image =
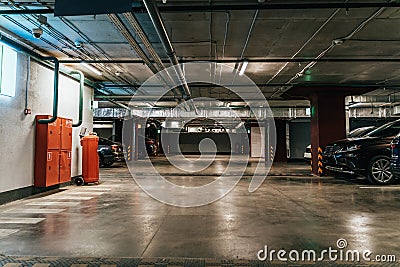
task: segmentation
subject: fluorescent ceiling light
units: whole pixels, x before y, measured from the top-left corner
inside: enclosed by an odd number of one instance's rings
[[[245,61],[244,60],[240,69],[239,74],[240,76],[243,75],[247,67],[249,62],[246,60]]]
[[[82,67],[83,66],[97,75],[101,76],[102,74],[99,70],[86,63],[81,63]]]

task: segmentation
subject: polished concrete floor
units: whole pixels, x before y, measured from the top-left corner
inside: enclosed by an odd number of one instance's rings
[[[231,192],[221,200],[205,206],[193,208],[181,208],[165,205],[147,196],[135,183],[124,164],[117,164],[110,168],[101,169],[101,184],[81,187],[69,186],[55,193],[41,195],[0,206],[0,253],[8,255],[24,255],[78,257],[174,257],[240,259],[257,260],[256,253],[266,245],[272,249],[300,250],[307,249],[320,250],[336,246],[336,241],[341,238],[346,239],[350,249],[370,250],[375,254],[396,254],[400,260],[400,225],[398,221],[400,210],[400,186],[379,187],[367,185],[363,179],[353,180],[344,180],[327,177],[318,178],[309,175],[309,167],[305,163],[275,164],[269,177],[255,193],[248,193],[249,179],[245,176]],[[211,169],[203,176],[186,176],[177,173],[165,163],[165,159],[160,158],[152,161],[160,166],[166,174],[189,183],[196,183],[201,179],[216,178]],[[225,161],[224,157],[219,157],[220,165]]]

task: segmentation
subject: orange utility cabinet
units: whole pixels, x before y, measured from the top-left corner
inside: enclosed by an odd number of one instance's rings
[[[39,124],[37,120],[44,119],[49,119],[53,117],[49,115],[37,115],[36,118],[35,160],[34,181],[34,186],[39,187],[46,187],[70,181],[71,179],[71,161],[72,139],[72,120],[63,118],[57,118],[53,123],[45,124]]]
[[[72,124],[73,124],[71,119],[61,118],[60,119],[60,124],[61,128],[60,135],[60,144],[61,148],[60,155],[60,171],[59,175],[60,183],[68,182],[71,181],[71,166],[72,144]]]
[[[62,150],[60,153],[59,176],[60,183],[63,183],[71,181],[71,151],[66,151]]]
[[[71,150],[72,148],[72,120],[70,119],[63,118],[59,118],[60,122],[61,129],[60,133],[61,137],[61,150]]]
[[[82,177],[85,183],[98,183],[99,179],[99,159],[97,150],[98,146],[99,137],[94,134],[89,134],[81,139],[82,151]]]

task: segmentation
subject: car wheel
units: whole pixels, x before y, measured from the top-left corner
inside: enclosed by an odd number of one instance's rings
[[[370,183],[384,185],[393,183],[394,179],[395,179],[394,175],[390,172],[390,161],[389,157],[381,155],[380,156],[376,156],[371,159],[367,170],[367,178]]]
[[[113,162],[111,161],[106,161],[102,164],[104,165],[102,166],[107,168],[113,165]]]
[[[104,158],[101,156],[99,156],[99,168],[103,167],[104,165]]]

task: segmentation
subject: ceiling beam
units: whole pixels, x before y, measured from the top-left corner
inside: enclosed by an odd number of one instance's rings
[[[21,15],[38,14],[54,14],[54,9],[15,9],[17,10],[11,9],[13,10],[0,10],[0,15]]]
[[[351,87],[354,88],[384,88],[382,87],[389,88],[399,88],[400,84],[380,84],[354,83],[338,84],[316,83],[261,83],[253,85],[230,84],[224,85],[213,84],[203,83],[191,83],[190,86],[194,88],[209,88],[221,86],[232,87],[250,87],[254,86],[261,87],[283,87],[281,86],[290,87],[294,86],[309,87],[320,87],[341,88],[345,87],[349,88]],[[103,88],[119,88],[148,87],[160,87],[160,85],[145,85],[147,84],[134,86],[127,84],[111,84],[109,85],[104,85]]]
[[[279,3],[249,4],[215,5],[160,5],[159,8],[160,12],[201,12],[224,11],[231,11],[238,10],[236,11],[261,10],[280,10],[313,9],[330,9],[343,8],[348,9],[369,8],[392,7],[400,7],[400,3],[396,2],[368,2],[352,3],[346,2],[342,3],[334,2],[332,3]],[[144,13],[147,11],[142,7],[135,7],[131,10],[134,12],[140,12]]]
[[[375,62],[398,63],[400,62],[400,57],[390,57],[358,58],[318,58],[306,58],[300,57],[298,58],[261,58],[245,59],[250,63],[272,63],[293,62],[297,63],[308,62],[312,61],[319,62],[359,62],[371,63]],[[92,60],[85,60],[67,59],[59,60],[60,63],[67,64],[94,63],[108,63],[131,64],[144,64],[145,62],[140,59],[116,59],[110,60],[106,59]],[[209,62],[220,63],[240,63],[244,60],[234,59],[213,59],[209,60],[201,59],[180,59],[178,63],[204,62],[205,63]],[[165,59],[161,59],[163,63],[169,63],[169,60]],[[150,61],[154,62],[153,60]]]
[[[159,12],[206,12],[229,11],[268,10],[295,10],[318,9],[331,9],[342,8],[349,9],[370,8],[393,7],[400,7],[400,3],[394,1],[392,2],[367,2],[351,3],[347,2],[341,3],[336,2],[328,3],[276,3],[253,4],[213,5],[162,5],[158,6]],[[55,9],[26,9],[24,10],[1,10],[0,15],[11,15],[34,14],[53,14]],[[147,9],[143,6],[132,7],[132,12],[139,13],[147,13]]]

